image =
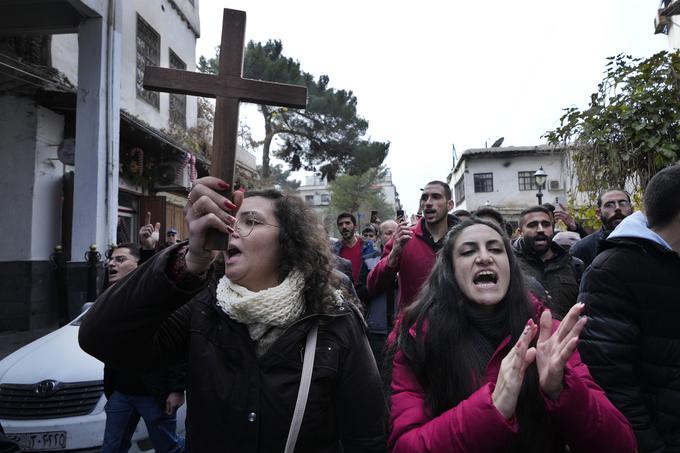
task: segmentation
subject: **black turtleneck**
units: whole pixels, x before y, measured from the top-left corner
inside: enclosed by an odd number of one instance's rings
[[[447,237],[445,233],[439,240],[435,242],[432,235],[427,227],[427,223],[424,217],[421,220],[421,228],[423,232],[423,236],[425,240],[432,248],[436,253],[443,248],[445,238]],[[447,230],[449,230],[459,223],[460,223],[460,219],[452,214],[447,214]]]
[[[508,323],[507,308],[505,301],[502,301],[493,307],[493,310],[473,302],[468,302],[466,308],[467,317],[470,323],[472,336],[471,341],[472,346],[478,356],[478,363],[480,368],[477,370],[482,377],[486,370],[487,365],[495,351],[503,340],[508,335],[510,331]]]

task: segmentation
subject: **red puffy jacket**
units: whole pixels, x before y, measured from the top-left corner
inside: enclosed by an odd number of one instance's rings
[[[420,289],[430,273],[436,259],[436,254],[431,245],[427,243],[423,235],[422,225],[425,221],[420,221],[412,228],[413,236],[404,246],[398,260],[396,268],[391,268],[387,263],[389,254],[394,244],[392,239],[385,246],[381,259],[368,275],[366,284],[369,294],[379,293],[391,288],[396,273],[398,280],[398,301],[399,311],[411,304],[417,296]]]
[[[502,452],[518,435],[520,427],[515,418],[508,420],[492,404],[492,395],[502,360],[510,348],[508,336],[494,353],[488,365],[483,385],[462,402],[435,418],[431,416],[426,406],[424,393],[401,351],[397,351],[393,363],[390,404],[391,435],[388,441],[391,453],[449,452]],[[564,387],[557,401],[544,398],[546,412],[555,430],[555,436],[563,439],[573,453],[631,452],[636,451],[636,442],[630,425],[623,415],[615,408],[592,378],[586,366],[581,361],[579,354],[575,350],[566,366],[564,376]],[[554,320],[553,332],[560,323]],[[410,334],[417,335],[413,327]]]

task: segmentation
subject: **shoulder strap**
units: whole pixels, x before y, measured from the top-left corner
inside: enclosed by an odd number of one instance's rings
[[[316,347],[318,330],[318,320],[309,332],[307,336],[303,361],[303,367],[300,384],[293,416],[286,443],[284,453],[293,453],[294,451],[305,410],[310,386]]]

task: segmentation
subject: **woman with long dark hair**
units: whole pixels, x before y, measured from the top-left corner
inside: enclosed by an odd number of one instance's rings
[[[328,242],[313,213],[300,198],[271,190],[249,192],[238,208],[218,192],[225,184],[214,177],[200,178],[190,192],[185,212],[190,240],[167,248],[104,293],[85,317],[79,334],[82,349],[123,370],[143,370],[183,358],[187,360],[187,448],[193,452],[262,452],[357,453],[385,451],[384,424],[385,408],[380,378],[358,314],[334,276]],[[230,236],[221,271],[213,264],[219,252],[205,250],[206,234],[210,227]]]
[[[580,316],[584,305],[576,304],[560,324],[526,291],[520,269],[512,253],[508,239],[494,223],[472,217],[455,227],[449,233],[435,265],[416,302],[405,312],[390,352],[392,360],[390,407],[391,434],[388,443],[392,452],[558,452],[569,451],[574,452],[635,451],[635,441],[629,424],[607,399],[580,360],[575,346],[587,319]]]

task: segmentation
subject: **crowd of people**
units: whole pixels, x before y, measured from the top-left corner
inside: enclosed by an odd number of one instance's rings
[[[219,194],[225,183],[213,177],[200,178],[192,188],[185,211],[189,240],[158,247],[158,227],[149,223],[140,229],[140,241],[149,254],[123,274],[120,262],[111,263],[110,284],[84,318],[80,332],[80,345],[118,374],[135,376],[141,381],[182,369],[182,386],[163,391],[169,415],[183,402],[171,396],[174,389],[187,395],[187,437],[179,445],[187,451],[292,452],[480,452],[484,451],[587,452],[680,452],[680,228],[680,164],[655,174],[644,191],[644,212],[635,210],[629,194],[622,188],[607,189],[598,197],[596,211],[603,227],[588,235],[562,206],[529,206],[520,213],[517,228],[512,230],[499,212],[486,206],[472,213],[456,210],[448,184],[431,180],[422,189],[419,213],[410,223],[402,212],[394,219],[360,226],[351,212],[337,216],[338,240],[332,243],[309,207],[298,198],[272,190],[237,192],[231,201]],[[225,252],[205,250],[206,232],[211,228],[230,237]],[[129,254],[135,249],[129,244],[116,249]],[[567,230],[557,234],[557,221]]]

